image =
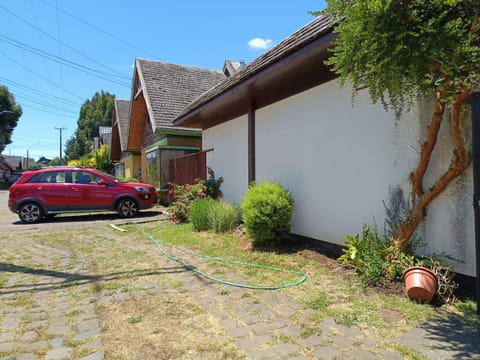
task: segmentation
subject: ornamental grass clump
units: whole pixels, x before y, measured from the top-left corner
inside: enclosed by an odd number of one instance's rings
[[[243,214],[243,220],[247,234],[252,238],[255,244],[268,244],[277,243],[288,238],[290,232],[292,215],[294,202],[292,197],[289,192],[279,184],[265,182],[259,185],[254,185],[250,186],[242,202],[241,207]]]
[[[217,233],[223,233],[232,230],[239,222],[239,209],[234,205],[223,200],[214,200],[210,198],[203,198],[196,200],[192,203],[188,212],[188,217],[193,226],[194,230],[201,231],[213,230]]]
[[[223,200],[218,201],[213,201],[210,203],[208,215],[210,227],[214,232],[219,233],[224,233],[232,230],[239,222],[239,211],[238,207],[230,203]]]
[[[211,229],[209,211],[210,213],[210,208],[212,204],[215,200],[208,198],[201,198],[194,201],[191,205],[188,212],[188,217],[193,226],[195,231],[206,231]]]

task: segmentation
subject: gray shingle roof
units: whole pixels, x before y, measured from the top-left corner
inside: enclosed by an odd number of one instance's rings
[[[148,106],[157,128],[172,127],[174,119],[196,98],[200,95],[218,84],[226,78],[222,71],[217,71],[199,68],[189,67],[161,62],[141,59],[137,59],[136,65],[141,79],[145,98]]]
[[[332,31],[333,23],[332,19],[325,16],[319,16],[284,40],[267,52],[248,64],[241,70],[221,83],[200,96],[185,109],[179,117],[186,115],[190,112],[201,106],[230,89],[252,77],[264,69],[277,62],[324,35]]]
[[[129,126],[129,122],[130,100],[122,100],[116,99],[114,100],[116,116],[118,121],[118,128],[120,141],[121,151],[123,151],[127,148],[128,138]]]

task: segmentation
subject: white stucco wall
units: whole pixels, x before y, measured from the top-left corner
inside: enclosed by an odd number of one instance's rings
[[[223,193],[224,199],[233,203],[240,204],[241,200],[245,194],[248,187],[248,123],[247,116],[243,116],[219,125],[213,128],[203,131],[202,145],[204,149],[214,148],[213,152],[207,152],[207,165],[213,169],[217,178],[221,176],[225,179],[221,187]]]
[[[353,106],[349,87],[340,88],[337,81],[332,81],[256,111],[256,181],[277,181],[290,190],[295,201],[292,229],[293,233],[337,244],[344,244],[346,234],[360,233],[362,224],[376,223],[383,232],[385,213],[384,203],[394,210],[405,210],[409,194],[409,175],[417,163],[422,139],[431,115],[431,106],[421,103],[410,111],[400,114],[385,111],[382,106],[369,103],[368,90],[360,91]],[[427,245],[419,251],[425,254],[445,253],[459,260],[454,263],[457,273],[475,276],[475,257],[472,198],[472,175],[470,170],[447,189],[430,207],[427,218],[417,233]],[[248,179],[248,152],[247,115],[204,131],[203,137],[204,149],[212,147],[216,150],[208,155],[208,163],[215,171],[217,176],[224,176],[225,182],[222,187],[226,200],[239,204],[247,189]],[[445,168],[451,155],[447,121],[441,131],[441,148],[432,155],[433,171],[427,175],[427,184]]]
[[[384,211],[382,201],[387,198],[390,185],[392,184],[394,149],[392,145],[395,114],[385,113],[381,107],[369,105],[367,91],[361,91],[353,108],[349,88],[342,89],[333,81],[257,111],[256,118],[256,169],[257,181],[277,181],[290,190],[295,200],[295,207],[292,225],[292,233],[319,239],[333,243],[343,244],[346,234],[359,232],[363,223],[383,225]]]

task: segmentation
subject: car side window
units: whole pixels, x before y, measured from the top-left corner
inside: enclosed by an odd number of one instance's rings
[[[29,183],[65,183],[66,181],[66,177],[65,172],[57,171],[53,171],[55,172],[44,172],[36,174],[27,182]]]
[[[82,171],[76,171],[72,172],[72,181],[76,184],[97,184],[97,181],[101,179],[97,176],[88,172]]]

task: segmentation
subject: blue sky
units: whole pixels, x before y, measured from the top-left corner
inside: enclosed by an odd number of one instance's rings
[[[190,66],[221,70],[225,59],[251,61],[313,19],[308,11],[324,9],[324,0],[247,0],[236,2],[215,0],[207,1],[190,0],[178,1],[146,0],[140,1],[109,0],[0,0],[0,85],[6,85],[24,111],[13,134],[11,143],[2,154],[8,155],[29,156],[37,159],[42,156],[53,158],[59,155],[60,131],[54,128],[62,128],[63,148],[76,129],[80,105],[101,90],[110,92],[120,99],[129,99],[134,60],[138,57]]]

